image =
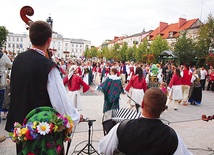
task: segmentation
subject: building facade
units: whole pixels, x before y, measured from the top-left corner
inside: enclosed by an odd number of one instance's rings
[[[54,55],[54,56],[63,58],[68,57],[66,58],[76,57],[74,58],[79,58],[83,55],[86,48],[91,48],[91,41],[81,39],[63,38],[63,35],[56,33],[58,32],[53,32],[52,37],[52,41],[50,47],[50,49]],[[30,49],[32,45],[30,41],[29,37],[26,33],[20,34],[12,33],[10,32],[7,37],[7,41],[4,50],[8,51],[9,53],[13,53],[13,55],[16,55],[27,50],[29,47]]]

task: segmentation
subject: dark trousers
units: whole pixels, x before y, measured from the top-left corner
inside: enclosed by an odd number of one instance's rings
[[[202,89],[203,90],[205,90],[205,80],[207,79],[201,79],[200,81]]]
[[[209,80],[207,88],[207,90],[211,90],[214,91],[214,81],[210,80]]]

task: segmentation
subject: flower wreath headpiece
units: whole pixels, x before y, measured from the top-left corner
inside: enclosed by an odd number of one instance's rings
[[[45,136],[57,132],[64,132],[64,141],[68,141],[70,139],[70,135],[72,131],[73,123],[70,117],[68,116],[59,114],[57,111],[50,107],[40,107],[33,110],[28,114],[24,120],[23,125],[17,122],[14,123],[14,128],[12,132],[9,132],[9,136],[11,137],[12,141],[18,143],[22,143],[28,141],[36,140],[41,138],[41,136]]]

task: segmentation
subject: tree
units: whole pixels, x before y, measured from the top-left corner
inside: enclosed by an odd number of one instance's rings
[[[98,51],[96,47],[94,46],[92,46],[90,52],[91,57],[97,57]]]
[[[195,44],[193,40],[194,39],[188,38],[186,36],[186,30],[177,40],[177,42],[175,44],[174,51],[175,53],[178,57],[180,64],[186,63],[186,64],[190,65],[194,62],[195,56]]]
[[[160,35],[158,35],[156,39],[151,43],[150,49],[151,53],[149,54],[154,54],[154,62],[158,62],[158,57],[164,50],[168,50],[169,48],[168,41],[167,43],[166,39],[162,39]]]
[[[197,43],[196,53],[197,57],[199,60],[199,61],[203,62],[205,61],[205,57],[210,53],[213,53],[214,51],[214,18],[211,13],[210,15],[209,13],[208,18],[208,19],[206,23],[199,28],[199,35]]]
[[[106,46],[107,47],[103,47],[102,50],[103,56],[108,60],[112,59],[111,58],[110,51],[108,47]]]
[[[128,48],[127,42],[124,42],[119,52],[118,59],[121,61],[125,62],[127,59],[126,60],[126,55]]]
[[[200,53],[204,56],[212,52],[211,50],[214,50],[214,18],[211,13],[210,15],[209,13],[208,20],[204,25],[200,27],[199,31],[198,44],[199,45],[198,48],[200,48]]]
[[[138,63],[139,62],[145,62],[145,57],[142,56],[145,55],[148,53],[148,40],[147,39],[145,40],[141,43],[140,44],[138,48],[137,49],[135,55],[136,53],[135,58]]]
[[[116,45],[115,43],[112,49],[112,58],[117,61],[118,61],[119,54],[120,46],[117,42]]]
[[[126,60],[131,61],[132,61],[134,57],[133,52],[134,54],[134,48],[133,47],[129,47],[126,54]]]
[[[0,26],[0,47],[4,46],[7,40],[8,31],[5,26]]]
[[[91,50],[87,47],[84,53],[84,57],[87,58],[91,58],[90,51]]]

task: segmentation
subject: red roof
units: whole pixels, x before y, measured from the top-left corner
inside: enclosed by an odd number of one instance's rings
[[[169,38],[170,31],[172,33],[172,37],[177,37],[179,36],[179,32],[183,30],[185,30],[191,27],[198,19],[198,18],[186,21],[186,19],[180,18],[179,17],[179,22],[177,23],[172,24],[168,25],[168,23],[166,23],[160,22],[160,26],[155,29],[150,35],[149,41],[150,40],[154,40],[157,36],[158,35],[160,34],[161,35],[163,39]]]

